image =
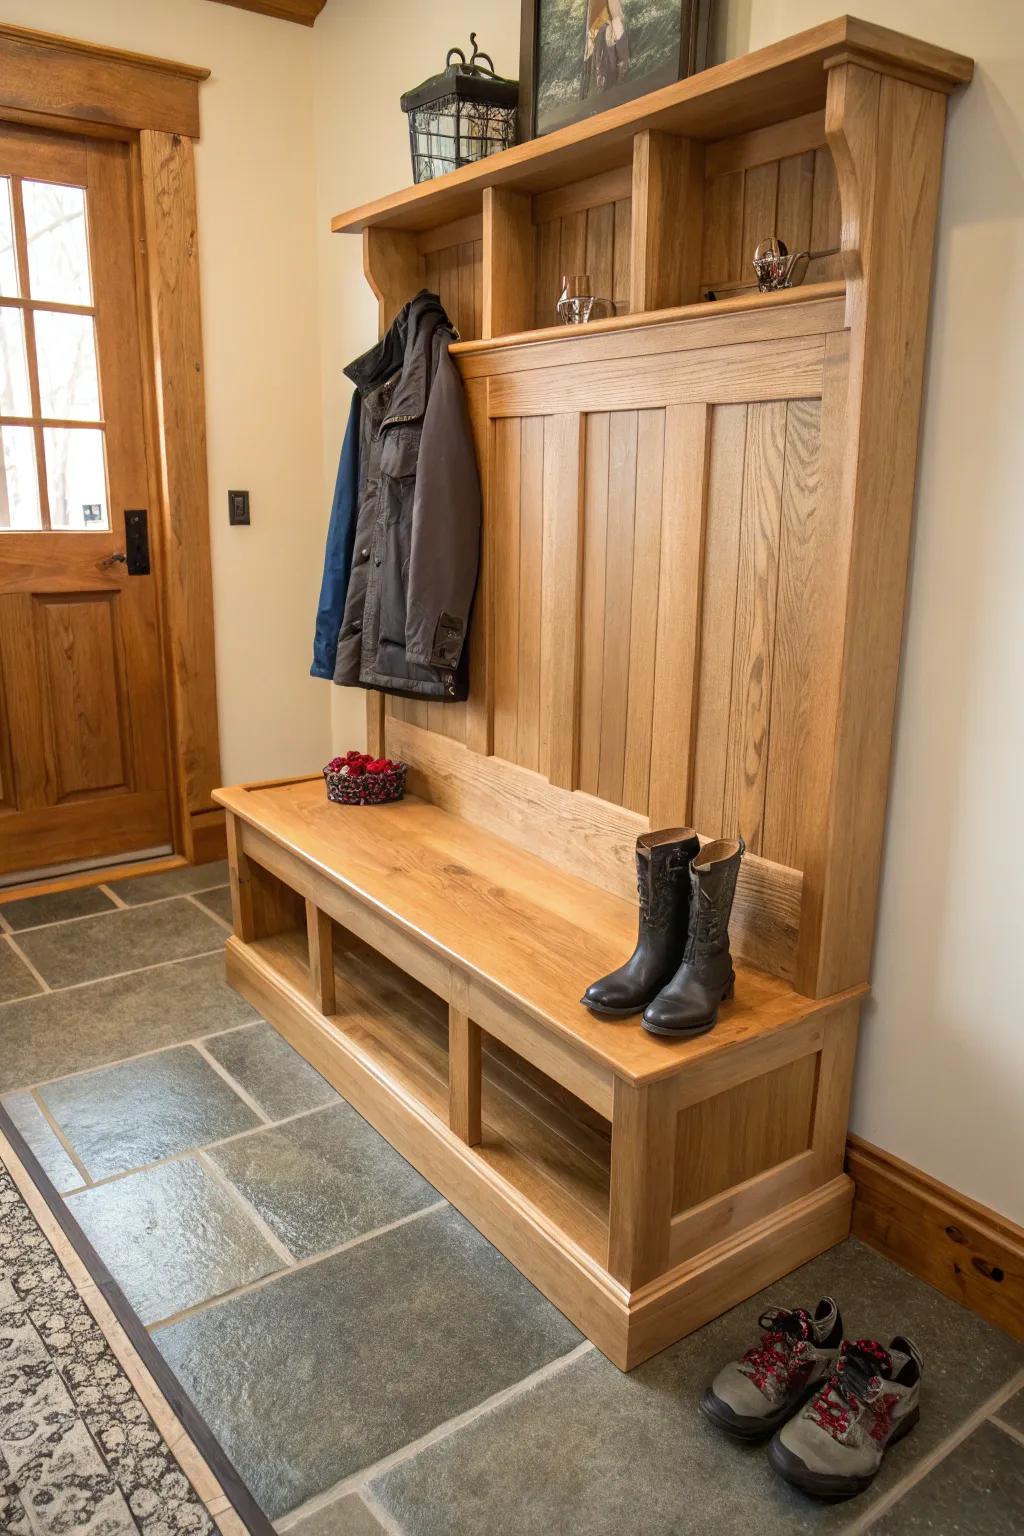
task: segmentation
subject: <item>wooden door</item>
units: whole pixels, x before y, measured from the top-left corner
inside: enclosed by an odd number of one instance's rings
[[[128,146],[38,133],[11,127],[0,132],[0,876],[167,848],[171,835],[167,774],[166,717],[155,570],[159,552],[149,519],[149,574],[131,574],[126,563],[125,513],[150,506],[143,412],[143,372],[136,284]]]

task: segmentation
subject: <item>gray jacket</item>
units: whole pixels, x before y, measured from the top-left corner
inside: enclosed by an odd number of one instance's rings
[[[358,507],[350,577],[336,656],[333,682],[437,699],[465,698],[467,687],[465,644],[479,564],[481,494],[473,441],[460,377],[447,349],[455,333],[437,296],[424,290],[405,306],[381,342],[345,370],[361,394]]]

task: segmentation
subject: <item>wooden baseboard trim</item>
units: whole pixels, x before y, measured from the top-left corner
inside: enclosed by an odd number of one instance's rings
[[[991,1210],[954,1191],[927,1174],[853,1135],[847,1142],[847,1170],[855,1182],[852,1234],[989,1322],[1024,1341],[1024,1229]]]

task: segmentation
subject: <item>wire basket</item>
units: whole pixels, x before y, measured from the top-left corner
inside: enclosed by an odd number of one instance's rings
[[[407,764],[384,759],[375,760],[364,754],[352,752],[345,758],[336,758],[323,769],[328,799],[337,803],[363,805],[387,803],[399,800],[404,796],[407,771]]]

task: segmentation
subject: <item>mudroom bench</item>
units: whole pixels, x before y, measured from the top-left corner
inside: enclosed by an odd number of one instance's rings
[[[600,1022],[578,1004],[585,985],[627,955],[635,939],[636,902],[609,892],[426,800],[411,796],[391,806],[342,807],[329,803],[321,778],[217,791],[227,814],[235,934],[227,945],[228,978],[351,1103],[622,1369],[633,1365],[846,1235],[852,1187],[842,1168],[860,986],[822,1001],[798,995],[785,980],[740,963],[735,996],[713,1032],[686,1044],[650,1037],[636,1021]],[[790,892],[762,860],[746,866],[737,903],[737,926],[759,924],[762,943],[786,946]]]

